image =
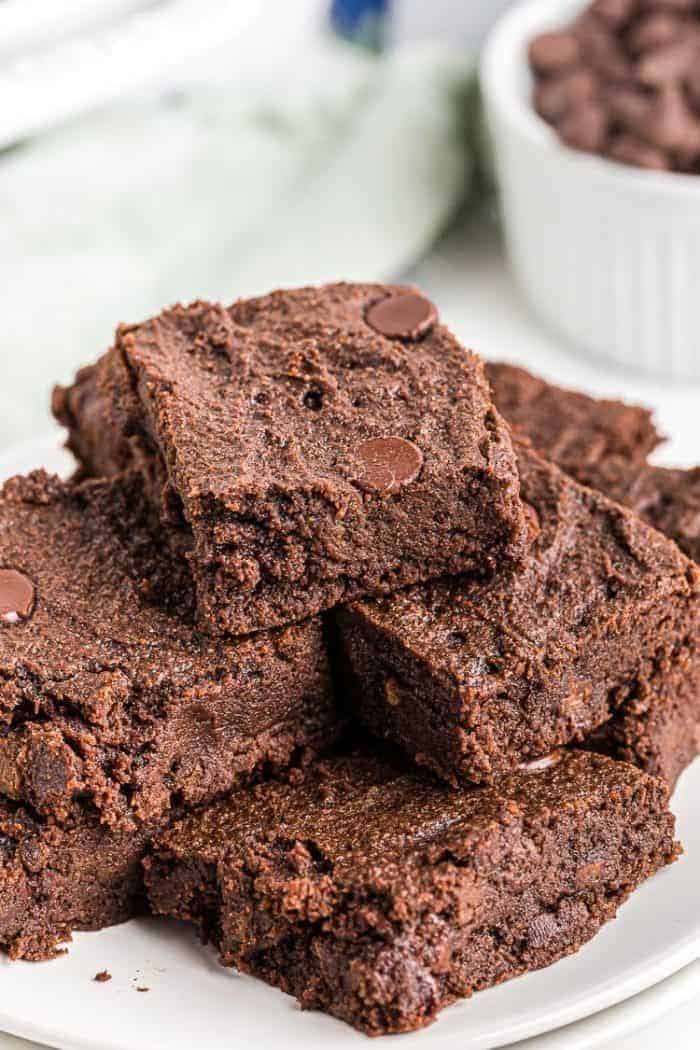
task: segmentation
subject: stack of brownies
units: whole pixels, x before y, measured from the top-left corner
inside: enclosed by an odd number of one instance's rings
[[[81,467],[70,483],[40,472],[6,482],[0,504],[0,941],[16,958],[47,959],[74,929],[95,929],[126,919],[147,902],[154,913],[189,919],[232,964],[373,1035],[419,1028],[456,998],[556,960],[588,941],[639,883],[678,856],[668,789],[699,748],[700,572],[664,529],[693,553],[700,531],[696,481],[645,465],[657,436],[645,411],[555,390],[516,369],[492,368],[493,395],[479,360],[440,325],[433,305],[412,288],[343,284],[277,293],[224,308],[200,302],[119,331],[114,347],[54,399]]]

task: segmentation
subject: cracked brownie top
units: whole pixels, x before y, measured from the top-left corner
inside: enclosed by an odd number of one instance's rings
[[[70,443],[88,471],[114,471],[135,462],[147,478],[152,500],[166,520],[182,518],[193,537],[199,611],[208,628],[240,633],[297,619],[358,594],[387,592],[406,583],[464,569],[490,571],[522,553],[526,538],[514,455],[507,429],[493,407],[479,358],[466,349],[438,321],[434,306],[414,289],[382,285],[342,284],[280,292],[227,307],[203,303],[174,308],[140,325],[120,328],[115,347],[92,369],[80,373],[73,388],[57,391],[53,409],[70,430]]]

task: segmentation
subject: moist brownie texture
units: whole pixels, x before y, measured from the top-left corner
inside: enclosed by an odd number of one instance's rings
[[[647,410],[615,402],[596,400],[572,391],[558,388],[520,368],[506,364],[489,363],[486,369],[498,408],[515,427],[572,476],[625,505],[657,529],[673,539],[688,556],[700,563],[700,469],[674,469],[650,465],[645,460],[659,440]],[[658,675],[638,688],[608,724],[592,735],[587,743],[638,765],[674,785],[682,771],[700,751],[700,679],[684,674]]]
[[[414,289],[379,285],[340,284],[275,293],[227,307],[202,303],[172,309],[141,325],[120,328],[114,348],[94,367],[83,371],[72,388],[56,390],[53,410],[70,431],[69,442],[88,473],[114,473],[133,463],[145,476],[150,497],[166,524],[182,525],[190,540],[200,619],[209,631],[239,634],[300,619],[362,594],[382,593],[444,573],[492,571],[521,556],[528,535],[519,499],[516,463],[507,428],[493,407],[480,361],[439,324],[433,306]]]
[[[674,540],[689,557],[700,564],[700,467],[688,469],[659,467],[647,463],[632,467],[623,459],[615,457],[580,472],[580,481],[604,492],[617,501],[627,506],[654,527]]]
[[[671,542],[601,494],[579,485],[524,444],[518,446],[522,496],[531,508],[535,539],[522,570],[502,573],[487,581],[467,577],[431,581],[388,597],[352,603],[336,612],[347,671],[351,704],[372,731],[401,745],[409,754],[450,781],[488,782],[524,760],[542,755],[563,744],[581,741],[668,668],[693,677],[700,615],[700,572]]]
[[[611,720],[587,737],[582,746],[634,764],[651,774],[662,778],[673,790],[680,776],[700,752],[700,668],[696,660],[694,671],[663,670],[654,675],[651,680],[641,682]]]
[[[211,799],[264,770],[285,766],[296,756],[328,745],[337,729],[323,629],[318,619],[241,640],[218,640],[201,635],[192,624],[191,590],[186,577],[174,573],[154,534],[140,476],[70,485],[39,472],[7,482],[0,495],[0,793],[61,821],[70,817],[73,799],[89,798],[107,824],[150,822],[163,816],[172,805],[191,805]]]
[[[154,828],[123,831],[106,828],[93,810],[77,805],[72,807],[62,827],[44,822],[25,807],[0,799],[0,944],[12,957],[39,960],[52,958],[74,930],[95,930],[124,921],[142,910],[144,902],[141,860]]]
[[[645,459],[659,440],[647,410],[615,402],[594,400],[578,393],[556,387],[522,369],[505,364],[488,364],[486,368],[497,407],[509,421],[548,457],[581,482],[599,490],[631,509],[650,524],[674,540],[688,556],[700,563],[700,468],[676,469],[652,466]]]
[[[573,953],[599,929],[638,884],[677,855],[664,785],[626,764],[582,752],[562,752],[536,768],[505,777],[497,787],[453,791],[427,776],[403,771],[379,758],[357,755],[333,760],[307,772],[301,783],[268,784],[178,824],[157,842],[154,855],[146,859],[146,886],[154,912],[195,921],[203,937],[216,943],[222,963],[252,973],[296,996],[303,1007],[322,1009],[372,1035],[409,1031],[430,1023],[441,1008],[462,997]]]
[[[590,468],[614,456],[621,456],[630,463],[641,464],[662,440],[653,424],[650,410],[613,400],[598,400],[581,393],[555,386],[521,368],[503,363],[488,362],[485,367],[497,407],[511,424],[528,437],[536,447],[563,469],[576,476],[578,470]]]

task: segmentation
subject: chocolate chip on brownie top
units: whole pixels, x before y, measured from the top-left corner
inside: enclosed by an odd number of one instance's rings
[[[56,392],[55,411],[71,430],[71,443],[89,471],[136,464],[148,480],[152,500],[166,522],[179,515],[191,532],[200,617],[209,629],[242,633],[300,618],[361,593],[385,593],[416,580],[467,569],[486,573],[520,556],[528,536],[518,495],[517,470],[508,432],[492,405],[480,362],[439,323],[433,305],[414,290],[396,286],[343,284],[281,292],[224,307],[203,303],[174,308],[141,325],[120,329],[115,347],[92,371],[81,373],[72,390]]]

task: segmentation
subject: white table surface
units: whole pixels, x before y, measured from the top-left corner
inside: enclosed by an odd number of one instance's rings
[[[528,312],[515,289],[503,261],[502,250],[488,224],[471,222],[449,237],[410,276],[427,289],[440,309],[442,317],[466,343],[488,358],[510,360],[534,369],[557,381],[602,395],[620,396],[654,406],[661,428],[672,440],[656,454],[660,462],[690,464],[700,461],[700,387],[669,386],[637,375],[626,374],[579,354],[542,326]],[[658,1050],[659,1045],[674,1050],[696,1050],[700,1039],[700,962],[633,1000],[570,1028],[520,1044],[520,1050],[586,1050],[606,1046],[621,1050]],[[11,392],[17,403],[31,404],[34,394],[19,381]],[[0,1034],[0,1050],[27,1050],[29,1043]],[[20,412],[12,437],[18,441],[32,437],[33,422],[24,426]],[[49,347],[43,349],[47,371],[51,365]],[[65,363],[65,348],[61,348],[61,360]]]

